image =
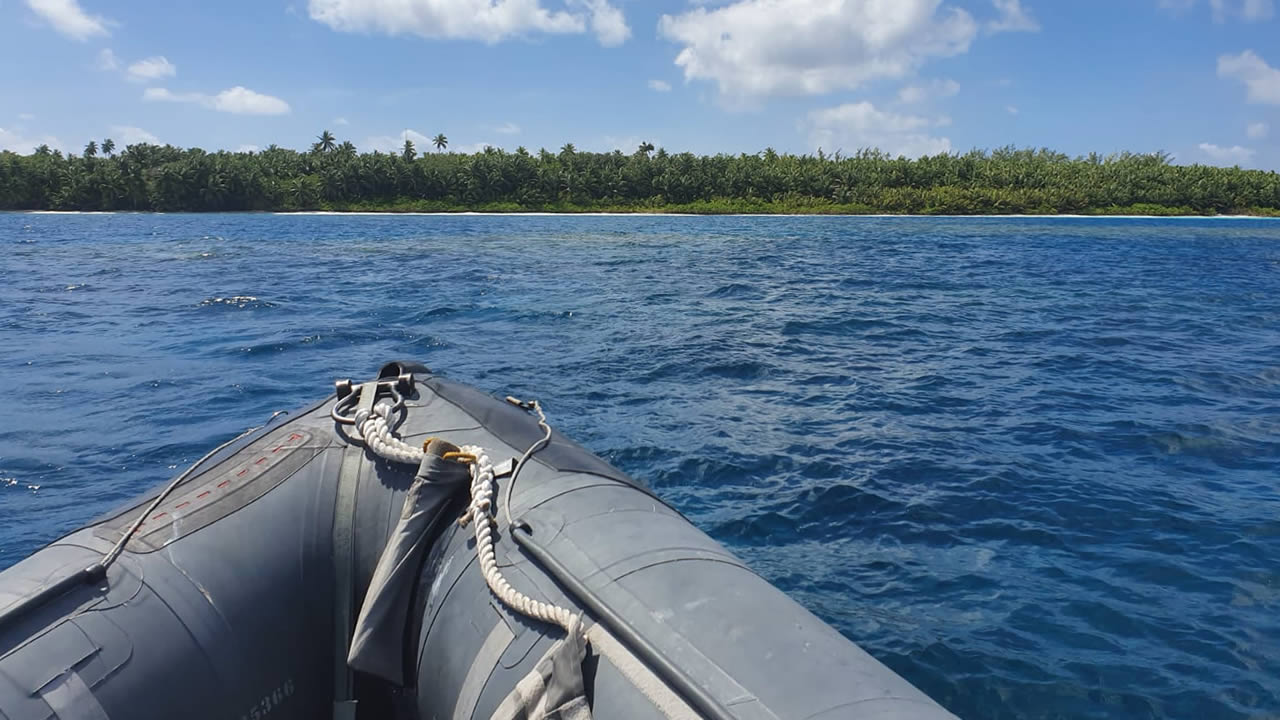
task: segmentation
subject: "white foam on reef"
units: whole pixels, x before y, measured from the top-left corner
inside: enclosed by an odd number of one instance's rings
[[[623,217],[627,216],[648,217],[699,217],[708,215],[701,213],[660,213],[656,212],[644,213],[575,212],[569,213],[545,212],[477,212],[471,211],[449,212],[405,212],[383,211],[295,211],[291,212],[272,212],[268,214],[286,216],[292,215],[345,216],[479,216],[493,217],[516,216],[551,217],[570,217],[575,216],[598,217]],[[753,215],[743,214],[743,218]]]

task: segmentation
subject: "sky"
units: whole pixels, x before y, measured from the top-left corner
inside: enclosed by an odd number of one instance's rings
[[[1180,162],[1280,169],[1280,0],[218,0],[0,0],[0,148],[27,152],[40,143],[79,153],[91,138],[246,151],[273,144],[303,149],[324,129],[364,150],[396,150],[407,136],[423,151],[438,132],[449,137],[449,150],[472,151],[488,146],[558,149],[568,142],[583,150],[631,152],[645,140],[673,152],[853,152],[867,146],[909,156],[1007,146],[1052,148],[1069,154],[1168,151]]]

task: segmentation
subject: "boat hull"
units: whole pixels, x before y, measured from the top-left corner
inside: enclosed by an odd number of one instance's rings
[[[146,497],[53,543],[1,574],[0,716],[9,720],[36,718],[312,718],[327,717],[490,718],[565,634],[557,627],[529,619],[496,599],[478,569],[473,530],[455,521],[468,503],[465,490],[443,506],[414,571],[401,647],[384,649],[386,656],[402,659],[403,675],[396,682],[358,672],[346,678],[345,645],[389,537],[394,533],[417,468],[376,457],[330,415],[337,397],[279,419],[207,460],[153,510]],[[741,718],[951,718],[945,710],[777,589],[641,485],[558,433],[520,471],[510,499],[514,528],[497,512],[496,564],[512,586],[531,597],[582,612],[588,643],[582,681],[596,718],[726,717]],[[543,434],[535,418],[524,409],[407,364],[391,364],[383,376],[415,372],[395,433],[414,444],[434,435],[456,444],[482,446],[496,462],[518,457]],[[30,603],[43,589],[101,559],[145,510],[148,516],[101,581],[77,584],[55,597]],[[511,475],[498,478],[498,497],[504,500]]]

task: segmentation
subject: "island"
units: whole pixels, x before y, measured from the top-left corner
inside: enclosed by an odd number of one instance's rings
[[[240,211],[487,212],[759,214],[832,214],[1237,215],[1280,216],[1280,172],[1176,163],[1167,152],[1072,156],[1050,150],[1011,147],[909,158],[866,149],[853,153],[780,154],[772,149],[738,155],[673,153],[644,142],[633,152],[585,152],[567,143],[559,151],[487,148],[472,154],[449,152],[443,133],[433,138],[434,149],[420,153],[408,139],[400,153],[362,152],[325,130],[305,152],[273,145],[256,152],[210,151],[136,143],[118,151],[112,140],[90,141],[79,155],[40,146],[29,154],[0,151],[0,210],[219,212]]]

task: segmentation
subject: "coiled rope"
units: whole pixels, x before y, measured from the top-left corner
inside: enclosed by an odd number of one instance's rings
[[[561,627],[568,633],[578,616],[567,608],[533,599],[511,586],[497,566],[493,535],[496,524],[493,509],[493,500],[496,484],[494,464],[482,447],[472,445],[462,447],[457,459],[468,462],[471,476],[470,503],[464,516],[473,527],[478,558],[483,577],[494,596],[507,607],[528,617]],[[390,426],[391,405],[379,402],[371,411],[363,410],[356,413],[355,424],[368,449],[383,458],[408,464],[421,464],[425,454],[424,450],[409,444],[395,436]],[[532,454],[546,445],[550,438],[550,429],[537,402],[530,405],[538,411],[540,425],[547,433],[525,452],[513,472],[510,484],[513,484],[520,467]],[[504,510],[510,528],[510,486],[508,488]]]

